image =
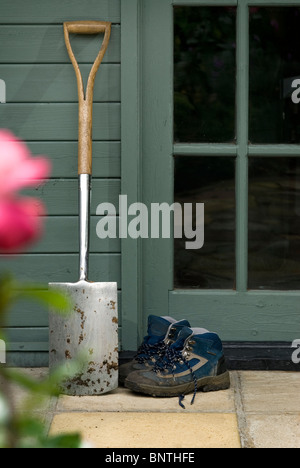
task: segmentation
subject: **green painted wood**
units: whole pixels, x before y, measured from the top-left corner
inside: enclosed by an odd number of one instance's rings
[[[121,79],[122,91],[121,125],[122,131],[122,160],[121,187],[122,193],[127,195],[130,204],[141,200],[141,185],[140,187],[142,157],[141,148],[140,116],[141,112],[141,80],[139,54],[141,38],[141,10],[139,0],[127,0],[121,3],[122,23],[122,32],[121,57],[122,63],[126,64],[122,69]],[[135,240],[128,238],[122,240],[122,289],[123,293],[122,314],[122,350],[136,350],[139,345],[137,337],[142,332],[136,333],[140,328],[142,296],[140,255],[141,243],[139,239]]]
[[[249,90],[249,11],[247,6],[239,5],[237,16],[237,117],[236,122],[237,130],[237,135],[238,155],[236,167],[236,289],[239,291],[247,291],[248,279],[248,160],[247,156],[248,150],[248,124],[249,106],[248,102]]]
[[[162,202],[173,203],[173,92],[172,88],[173,78],[173,39],[172,35],[173,25],[173,13],[171,1],[151,0],[143,0],[142,4],[143,24],[141,42],[143,46],[140,57],[142,64],[142,118],[141,129],[143,159],[142,164],[142,187],[143,201],[149,208],[151,203]],[[173,288],[173,250],[172,241],[165,239],[145,239],[142,246],[143,284],[143,319],[144,331],[148,314],[163,315],[167,313],[169,300],[167,292]]]
[[[191,143],[187,144],[182,144],[178,143],[173,146],[173,155],[188,156],[237,156],[237,146],[229,144],[195,144]]]
[[[24,2],[24,0],[1,0],[1,23],[10,23],[14,24],[31,23],[61,23],[64,21],[72,21],[85,19],[89,19],[105,21],[111,21],[115,23],[120,23],[120,0],[90,0],[86,1],[78,0],[51,0],[51,2],[38,0],[32,0]]]
[[[233,6],[237,5],[238,1],[239,0],[215,0],[212,2],[209,0],[174,0],[172,1],[173,5],[188,6],[229,6]]]
[[[51,178],[73,178],[77,177],[78,167],[78,143],[69,141],[67,142],[34,142],[26,141],[33,155],[45,155],[51,159],[52,167]],[[101,142],[93,141],[93,178],[120,178],[121,174],[121,143],[117,142],[105,141]]]
[[[278,5],[285,6],[299,6],[299,0],[289,0],[285,1],[281,0],[212,0],[214,1],[208,0],[172,0],[173,5],[188,6],[224,6],[231,5],[229,6],[239,5],[253,5],[274,6]]]
[[[72,65],[57,64],[39,65],[18,65],[13,64],[9,65],[0,65],[0,78],[6,82],[6,103],[19,103],[68,102],[78,102],[76,79],[73,67]],[[120,93],[120,64],[103,64],[99,70],[95,81],[94,94],[94,102],[119,102],[121,98]],[[87,83],[87,78],[91,68],[91,64],[85,64],[80,67],[84,82]]]
[[[299,303],[300,293],[296,291],[247,291],[247,221],[248,153],[270,155],[274,150],[277,155],[281,154],[283,147],[270,147],[264,151],[262,146],[253,147],[248,145],[248,9],[245,0],[239,0],[237,35],[237,170],[237,291],[173,290],[172,277],[172,264],[169,257],[172,252],[172,240],[144,241],[140,260],[143,266],[143,301],[144,321],[146,326],[146,317],[148,313],[168,314],[179,319],[184,318],[189,319],[193,327],[204,327],[219,333],[224,341],[283,341],[290,342],[300,335],[300,308]],[[206,156],[227,155],[235,156],[227,145],[171,145],[172,133],[172,116],[170,112],[173,102],[171,90],[173,81],[172,72],[172,4],[186,5],[207,4],[216,6],[216,2],[195,2],[187,0],[158,2],[160,1],[143,2],[143,32],[140,56],[142,63],[142,95],[143,111],[141,116],[143,167],[141,182],[143,189],[143,201],[165,201],[170,203],[170,191],[173,180],[173,165],[168,166],[172,153],[198,156],[207,152]],[[299,149],[295,147],[289,149],[287,154],[297,155]],[[165,301],[168,293],[170,301]]]
[[[35,351],[42,351],[47,352],[49,348],[48,342],[46,341],[39,342],[35,336],[32,337],[34,341],[30,342],[26,342],[20,341],[22,342],[9,341],[7,347],[8,351],[19,351],[23,352],[30,351],[30,352]],[[24,337],[24,331],[22,328],[22,334]]]
[[[21,282],[37,283],[42,290],[50,282],[77,282],[79,275],[78,269],[79,269],[78,254],[38,254],[32,255],[13,256],[0,256],[1,272],[10,272]],[[118,282],[118,288],[121,289],[121,258],[120,254],[91,254],[90,259],[90,272],[89,276],[91,281],[99,282],[103,281],[114,282]]]
[[[21,64],[29,63],[36,64],[62,63],[69,64],[70,60],[65,46],[63,30],[63,24],[55,26],[51,25],[41,25],[13,26],[3,25],[0,29],[0,62],[10,64],[18,63]],[[97,35],[88,36],[74,35],[71,39],[72,46],[78,63],[93,63],[101,45],[101,39]],[[113,25],[110,43],[102,63],[120,63],[120,26]]]
[[[58,217],[54,216],[45,218],[44,234],[39,242],[35,243],[31,248],[27,249],[25,253],[77,253],[79,249],[79,243],[78,234],[79,230],[78,221],[78,217]],[[117,239],[99,239],[96,232],[97,224],[104,217],[96,216],[91,217],[90,236],[90,253],[120,253],[121,251],[120,239],[116,238]],[[116,222],[118,236],[119,224],[119,220],[117,217]]]
[[[297,0],[286,0],[288,1],[280,0],[237,0],[240,2],[244,2],[248,5],[273,6],[281,6],[285,7],[292,6],[299,6],[299,1]]]
[[[248,152],[249,156],[272,157],[283,157],[300,156],[300,145],[294,145],[252,145],[248,147]]]
[[[14,304],[9,313],[5,324],[6,328],[27,327],[31,328],[33,327],[48,327],[49,321],[49,312],[48,308],[44,304],[40,303],[30,300],[25,300],[23,299]],[[119,327],[122,328],[122,294],[120,290],[118,293]]]
[[[48,282],[65,281],[76,282],[78,278],[78,228],[77,135],[78,121],[77,88],[75,74],[65,47],[62,23],[66,21],[89,19],[113,22],[112,34],[108,50],[96,78],[94,94],[93,161],[93,186],[91,232],[90,278],[96,281],[117,281],[121,290],[121,247],[119,239],[98,239],[95,228],[100,217],[95,215],[97,206],[100,202],[113,202],[118,208],[118,197],[120,193],[121,153],[120,103],[121,97],[120,68],[120,20],[121,0],[54,0],[50,2],[35,0],[24,2],[20,0],[9,1],[3,0],[1,4],[0,33],[0,78],[6,82],[7,93],[6,104],[0,106],[0,127],[7,127],[27,142],[34,155],[48,155],[53,165],[51,180],[44,186],[40,185],[37,189],[27,190],[23,194],[41,198],[47,206],[49,215],[45,220],[45,232],[40,241],[27,250],[25,255],[0,257],[0,271],[13,272],[20,281],[37,282],[41,288],[47,287]],[[14,305],[8,317],[6,330],[9,336],[7,359],[8,365],[29,366],[48,366],[48,307],[30,301],[24,300]],[[103,39],[99,36],[84,36],[72,35],[71,42],[85,82]],[[121,293],[119,290],[119,308],[120,334],[122,327]]]
[[[7,328],[5,331],[6,347],[7,351],[24,352],[34,352],[38,351],[43,352],[49,352],[49,332],[48,327],[30,327],[20,328],[16,328]]]
[[[7,351],[48,351],[48,328],[35,327],[33,328],[9,328],[5,330],[5,337],[7,344]]]
[[[0,126],[8,128],[12,131],[20,138],[25,140],[42,141],[48,140],[49,141],[67,141],[65,140],[77,141],[78,129],[78,108],[77,104],[48,104],[1,104],[0,109]],[[103,104],[96,103],[93,107],[93,140],[120,140],[120,105],[115,103]]]
[[[48,367],[49,365],[49,356],[48,352],[27,352],[21,351],[23,352],[8,352],[6,355],[6,365],[9,367],[39,368]]]
[[[24,190],[24,195],[42,199],[46,206],[47,214],[52,216],[61,215],[67,216],[70,215],[78,216],[78,183],[77,179],[51,179],[44,185],[40,185],[35,189]],[[118,208],[120,190],[120,179],[94,179],[92,183],[92,194],[91,215],[96,215],[96,210],[99,204],[105,202],[113,203],[117,210]]]
[[[193,327],[203,327],[219,333],[222,340],[229,341],[284,341],[291,342],[300,336],[300,292],[253,291],[246,293],[238,293],[234,291],[171,291],[170,296],[170,310],[177,318],[186,317],[190,320]]]

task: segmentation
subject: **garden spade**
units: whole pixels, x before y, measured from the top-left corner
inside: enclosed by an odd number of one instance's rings
[[[67,49],[77,77],[79,104],[79,134],[78,138],[79,180],[80,275],[78,283],[55,283],[49,284],[49,289],[57,291],[69,297],[72,304],[71,314],[63,315],[50,311],[49,318],[49,350],[50,354],[49,363],[51,369],[63,364],[70,368],[78,361],[80,370],[72,378],[66,378],[62,385],[62,393],[79,396],[88,395],[99,395],[115,389],[118,385],[118,321],[117,298],[117,283],[111,282],[94,282],[88,281],[90,207],[90,199],[92,168],[92,120],[93,92],[95,76],[105,54],[109,42],[111,30],[111,23],[91,21],[64,22],[64,32]],[[92,67],[85,92],[81,73],[70,44],[69,33],[82,34],[96,34],[103,33],[104,37],[101,49]]]

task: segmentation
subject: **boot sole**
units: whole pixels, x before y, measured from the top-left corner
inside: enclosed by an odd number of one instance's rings
[[[125,382],[125,387],[135,392],[140,393],[146,394],[150,395],[154,397],[174,397],[180,394],[188,394],[193,392],[195,387],[193,381],[187,384],[183,384],[176,386],[169,387],[155,386],[150,386],[142,384],[138,384],[132,380],[128,377]],[[209,392],[215,391],[226,390],[230,388],[230,375],[228,371],[220,375],[211,377],[205,377],[197,380],[198,391]]]

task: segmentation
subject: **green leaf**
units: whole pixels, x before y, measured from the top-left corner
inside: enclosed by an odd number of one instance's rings
[[[81,442],[81,435],[76,433],[72,434],[64,434],[57,436],[49,437],[43,441],[43,447],[46,448],[67,448],[72,449],[80,448]]]

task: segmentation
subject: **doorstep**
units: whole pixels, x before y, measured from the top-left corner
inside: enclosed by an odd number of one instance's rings
[[[155,398],[135,394],[126,389],[120,388],[111,393],[96,397],[77,397],[61,396],[43,407],[40,412],[49,426],[51,434],[79,431],[85,440],[98,448],[124,448],[128,447],[141,448],[204,448],[208,447],[229,448],[300,448],[300,372],[232,371],[231,376],[231,389],[223,391],[210,393],[198,393],[194,405],[190,405],[191,395],[186,396],[184,402],[186,409],[179,408],[178,398]],[[37,370],[29,372],[44,373]],[[16,401],[21,401],[20,394]]]

